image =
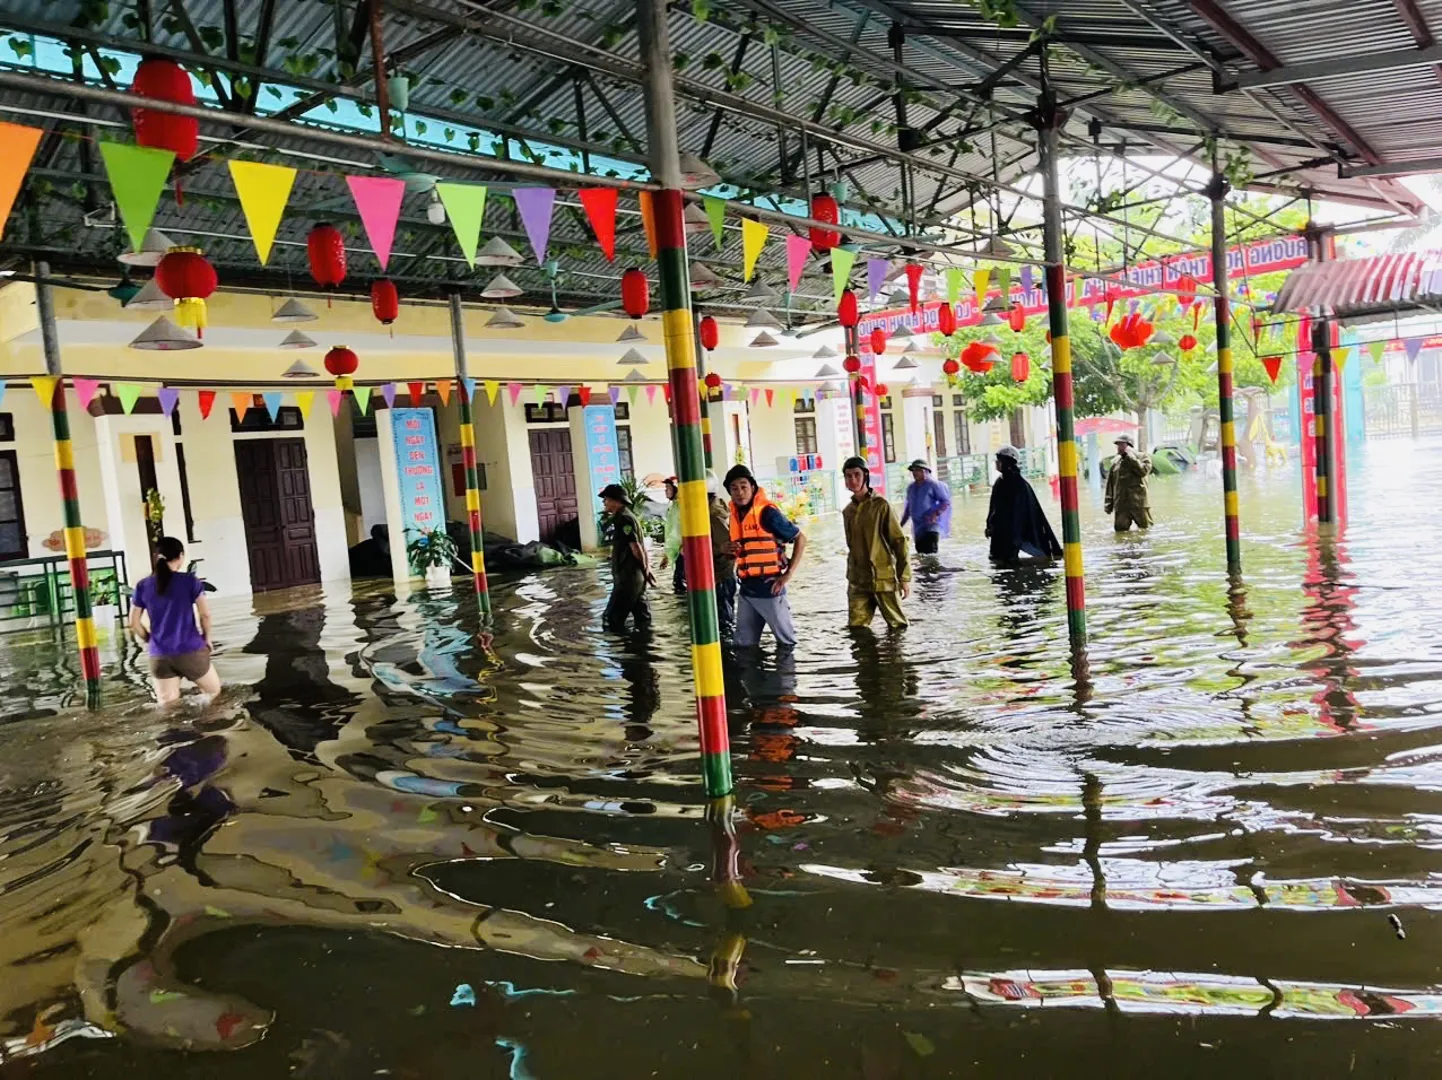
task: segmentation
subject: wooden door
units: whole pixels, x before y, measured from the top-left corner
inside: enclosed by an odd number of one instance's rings
[[[252,588],[255,592],[318,583],[320,579],[318,556],[304,442],[300,439],[260,439],[239,441],[234,444],[246,538],[250,554]]]
[[[578,522],[578,504],[570,435],[568,428],[529,431],[532,468],[537,502],[540,539],[548,544],[554,542],[557,533]]]
[[[28,539],[26,533],[18,469],[17,452],[12,450],[0,451],[0,560],[18,559],[25,558],[28,553]]]

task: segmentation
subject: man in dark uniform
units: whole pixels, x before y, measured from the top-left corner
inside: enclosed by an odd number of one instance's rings
[[[613,581],[612,592],[603,616],[603,625],[606,629],[621,632],[625,630],[628,617],[633,617],[637,630],[649,629],[652,621],[651,611],[645,595],[647,586],[656,584],[651,570],[643,531],[627,500],[625,490],[618,485],[610,484],[599,493],[612,524],[611,567]]]

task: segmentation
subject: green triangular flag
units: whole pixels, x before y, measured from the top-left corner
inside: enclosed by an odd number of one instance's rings
[[[1369,343],[1368,348],[1372,359],[1375,364],[1381,364],[1383,359],[1387,343],[1383,340],[1376,340]]]
[[[549,391],[548,386],[537,384],[534,389],[535,391],[535,401],[537,405],[543,404]]]
[[[115,395],[119,399],[124,413],[128,415],[132,412],[142,392],[142,388],[138,385],[125,383],[115,386]]]
[[[963,269],[952,267],[945,270],[945,282],[947,301],[951,304],[955,304],[959,301],[966,274]]]
[[[171,151],[126,144],[100,141],[99,147],[118,210],[127,230],[134,250],[139,251],[153,219],[175,156]]]
[[[638,391],[638,386],[635,384],[631,384],[626,387],[630,403],[633,407],[636,403]]]
[[[469,265],[474,269],[488,187],[479,185],[442,182],[435,185],[435,189],[443,204],[459,244]]]
[[[703,196],[703,203],[706,215],[709,221],[717,249],[722,248],[723,240],[724,221],[727,205],[727,200],[713,196]]]
[[[369,386],[363,386],[357,385],[352,388],[354,400],[362,415],[367,414],[370,399],[372,394],[373,388]]]
[[[843,291],[847,288],[852,268],[858,255],[856,249],[850,245],[843,245],[832,249],[831,256],[831,265],[833,280],[834,299],[839,305]]]
[[[1010,307],[1010,285],[1011,271],[1009,267],[1003,268],[994,268],[992,274],[993,281],[998,289],[1003,303]]]

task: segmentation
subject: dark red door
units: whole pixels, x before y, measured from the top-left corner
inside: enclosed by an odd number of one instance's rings
[[[540,539],[548,543],[554,542],[558,532],[578,522],[578,503],[569,429],[560,428],[547,430],[533,430],[529,432],[532,468],[537,502]]]
[[[21,496],[18,469],[17,452],[12,450],[0,451],[0,560],[26,558],[28,547]]]
[[[252,588],[256,592],[314,583],[320,580],[313,513],[309,487],[305,447],[302,439],[260,439],[235,442],[235,452],[244,524],[250,556]]]

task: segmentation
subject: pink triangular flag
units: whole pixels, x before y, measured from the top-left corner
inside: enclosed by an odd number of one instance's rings
[[[338,417],[343,397],[343,393],[335,389],[331,389],[326,391],[327,398],[333,417]]]
[[[82,410],[87,410],[98,390],[99,380],[75,377],[70,379],[79,404]]]
[[[518,382],[510,382],[506,385],[509,396],[511,405],[514,406],[518,403],[519,398],[523,388],[522,384]]]
[[[808,256],[811,250],[812,244],[808,237],[793,234],[786,237],[786,252],[788,271],[789,291],[795,294]]]
[[[157,392],[157,396],[164,415],[170,416],[178,402],[179,396],[179,391],[171,387],[160,387]]]
[[[382,386],[381,392],[388,408],[393,408],[398,390],[396,384],[392,382],[388,382]]]
[[[757,406],[760,396],[760,389],[755,387],[750,389],[750,403],[752,407]]]
[[[544,264],[551,226],[551,221],[555,195],[555,189],[541,187],[518,187],[511,191],[529,240],[539,263]]]
[[[654,400],[657,388],[656,384],[647,384],[646,391],[648,403],[654,405]]]
[[[867,264],[867,283],[869,300],[874,301],[884,286],[886,276],[889,270],[889,261],[882,259],[868,259]]]
[[[347,176],[346,179],[364,226],[368,238],[382,269],[386,269],[391,252],[406,182],[395,178],[370,176]]]

